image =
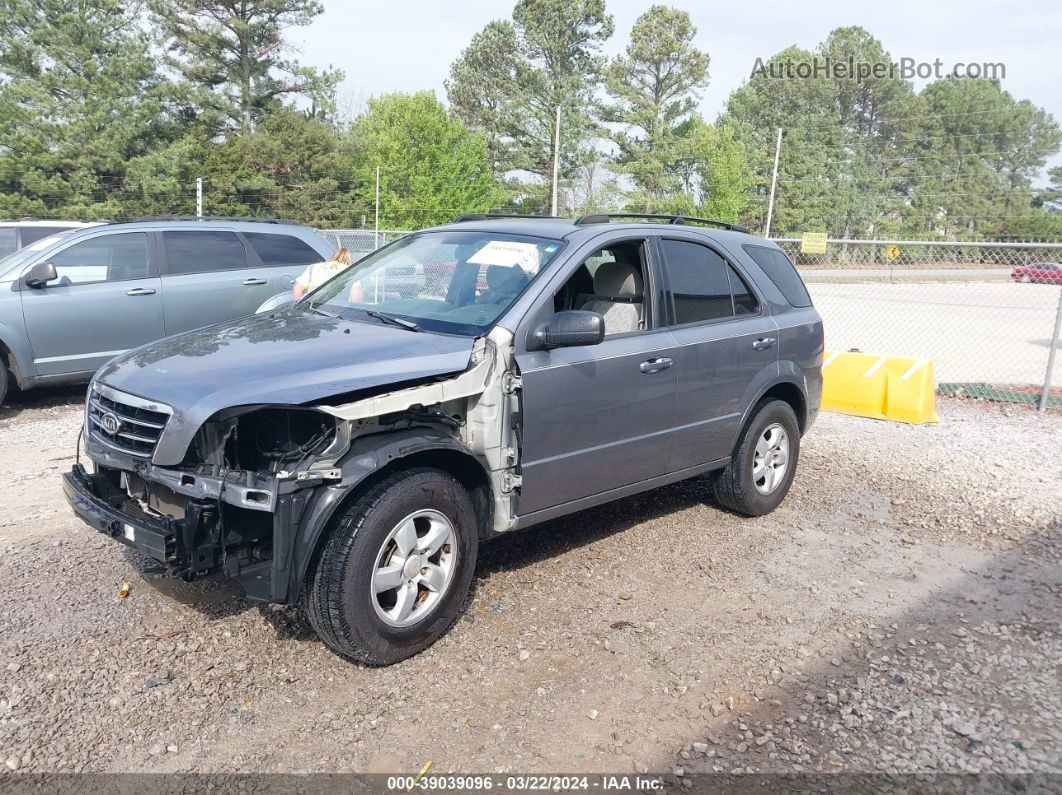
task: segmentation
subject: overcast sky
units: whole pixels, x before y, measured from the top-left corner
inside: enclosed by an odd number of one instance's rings
[[[929,0],[891,0],[868,3],[827,0],[745,0],[723,2],[678,0],[670,4],[688,10],[697,28],[696,44],[711,54],[710,83],[701,100],[703,114],[713,121],[733,89],[748,77],[757,57],[766,58],[791,44],[812,49],[835,27],[859,24],[881,40],[895,61],[906,56],[923,62],[940,58],[948,69],[955,62],[1002,62],[1007,66],[1003,87],[1018,99],[1030,99],[1062,121],[1062,87],[1058,59],[1062,37],[1062,1],[1047,0],[936,2]],[[509,17],[513,3],[506,0],[401,0],[369,3],[346,0],[324,0],[325,11],[311,26],[293,32],[291,38],[307,64],[340,68],[346,74],[340,101],[348,106],[380,93],[431,89],[445,101],[444,81],[450,66],[476,32],[492,19]],[[617,29],[605,50],[610,56],[625,47],[632,24],[653,0],[606,0]]]

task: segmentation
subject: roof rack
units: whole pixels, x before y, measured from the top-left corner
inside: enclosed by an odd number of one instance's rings
[[[286,219],[267,217],[205,215],[201,216],[189,215],[159,215],[133,218],[107,222],[110,223],[134,223],[158,221],[218,221],[241,222],[252,222],[272,224],[297,224],[298,222]]]
[[[575,220],[575,225],[583,225],[607,223],[614,219],[643,219],[665,221],[671,225],[701,224],[714,226],[737,232],[750,233],[748,227],[721,221],[680,215],[640,213],[599,213],[582,216]]]
[[[456,218],[453,223],[457,223],[495,219],[518,219],[541,220],[567,220],[560,216],[531,215],[527,214],[503,213],[472,213],[460,215]]]

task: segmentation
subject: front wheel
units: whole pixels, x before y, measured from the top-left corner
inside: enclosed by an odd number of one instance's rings
[[[2,405],[9,392],[11,377],[3,361],[3,357],[0,357],[0,405]]]
[[[757,406],[751,419],[742,432],[729,465],[712,477],[713,497],[725,508],[747,516],[760,516],[771,512],[783,501],[791,485],[799,458],[800,432],[796,415],[789,404],[780,400],[767,400]]]
[[[367,491],[336,521],[308,587],[306,607],[309,619],[317,634],[332,650],[366,664],[377,666],[392,664],[424,650],[448,631],[467,602],[476,563],[478,539],[474,508],[468,492],[455,478],[437,469],[420,468],[396,473]]]

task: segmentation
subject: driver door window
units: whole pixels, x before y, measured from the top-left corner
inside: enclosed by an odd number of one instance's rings
[[[645,250],[645,241],[623,241],[600,249],[585,260],[554,297],[554,311],[574,309],[592,311],[602,315],[605,321],[606,338],[649,330],[651,316]]]
[[[147,278],[149,274],[149,259],[146,233],[136,232],[101,236],[77,243],[56,254],[51,260],[56,269],[58,280],[52,284],[56,286],[120,281]]]

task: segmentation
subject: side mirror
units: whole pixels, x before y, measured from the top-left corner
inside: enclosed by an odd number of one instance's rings
[[[42,262],[34,265],[25,273],[25,281],[28,286],[32,288],[41,288],[48,282],[56,280],[58,276],[56,269],[53,263],[49,262]]]
[[[605,335],[604,317],[596,312],[580,310],[569,310],[556,313],[549,322],[543,324],[534,331],[528,347],[537,350],[546,350],[554,348],[593,345],[601,343]]]

